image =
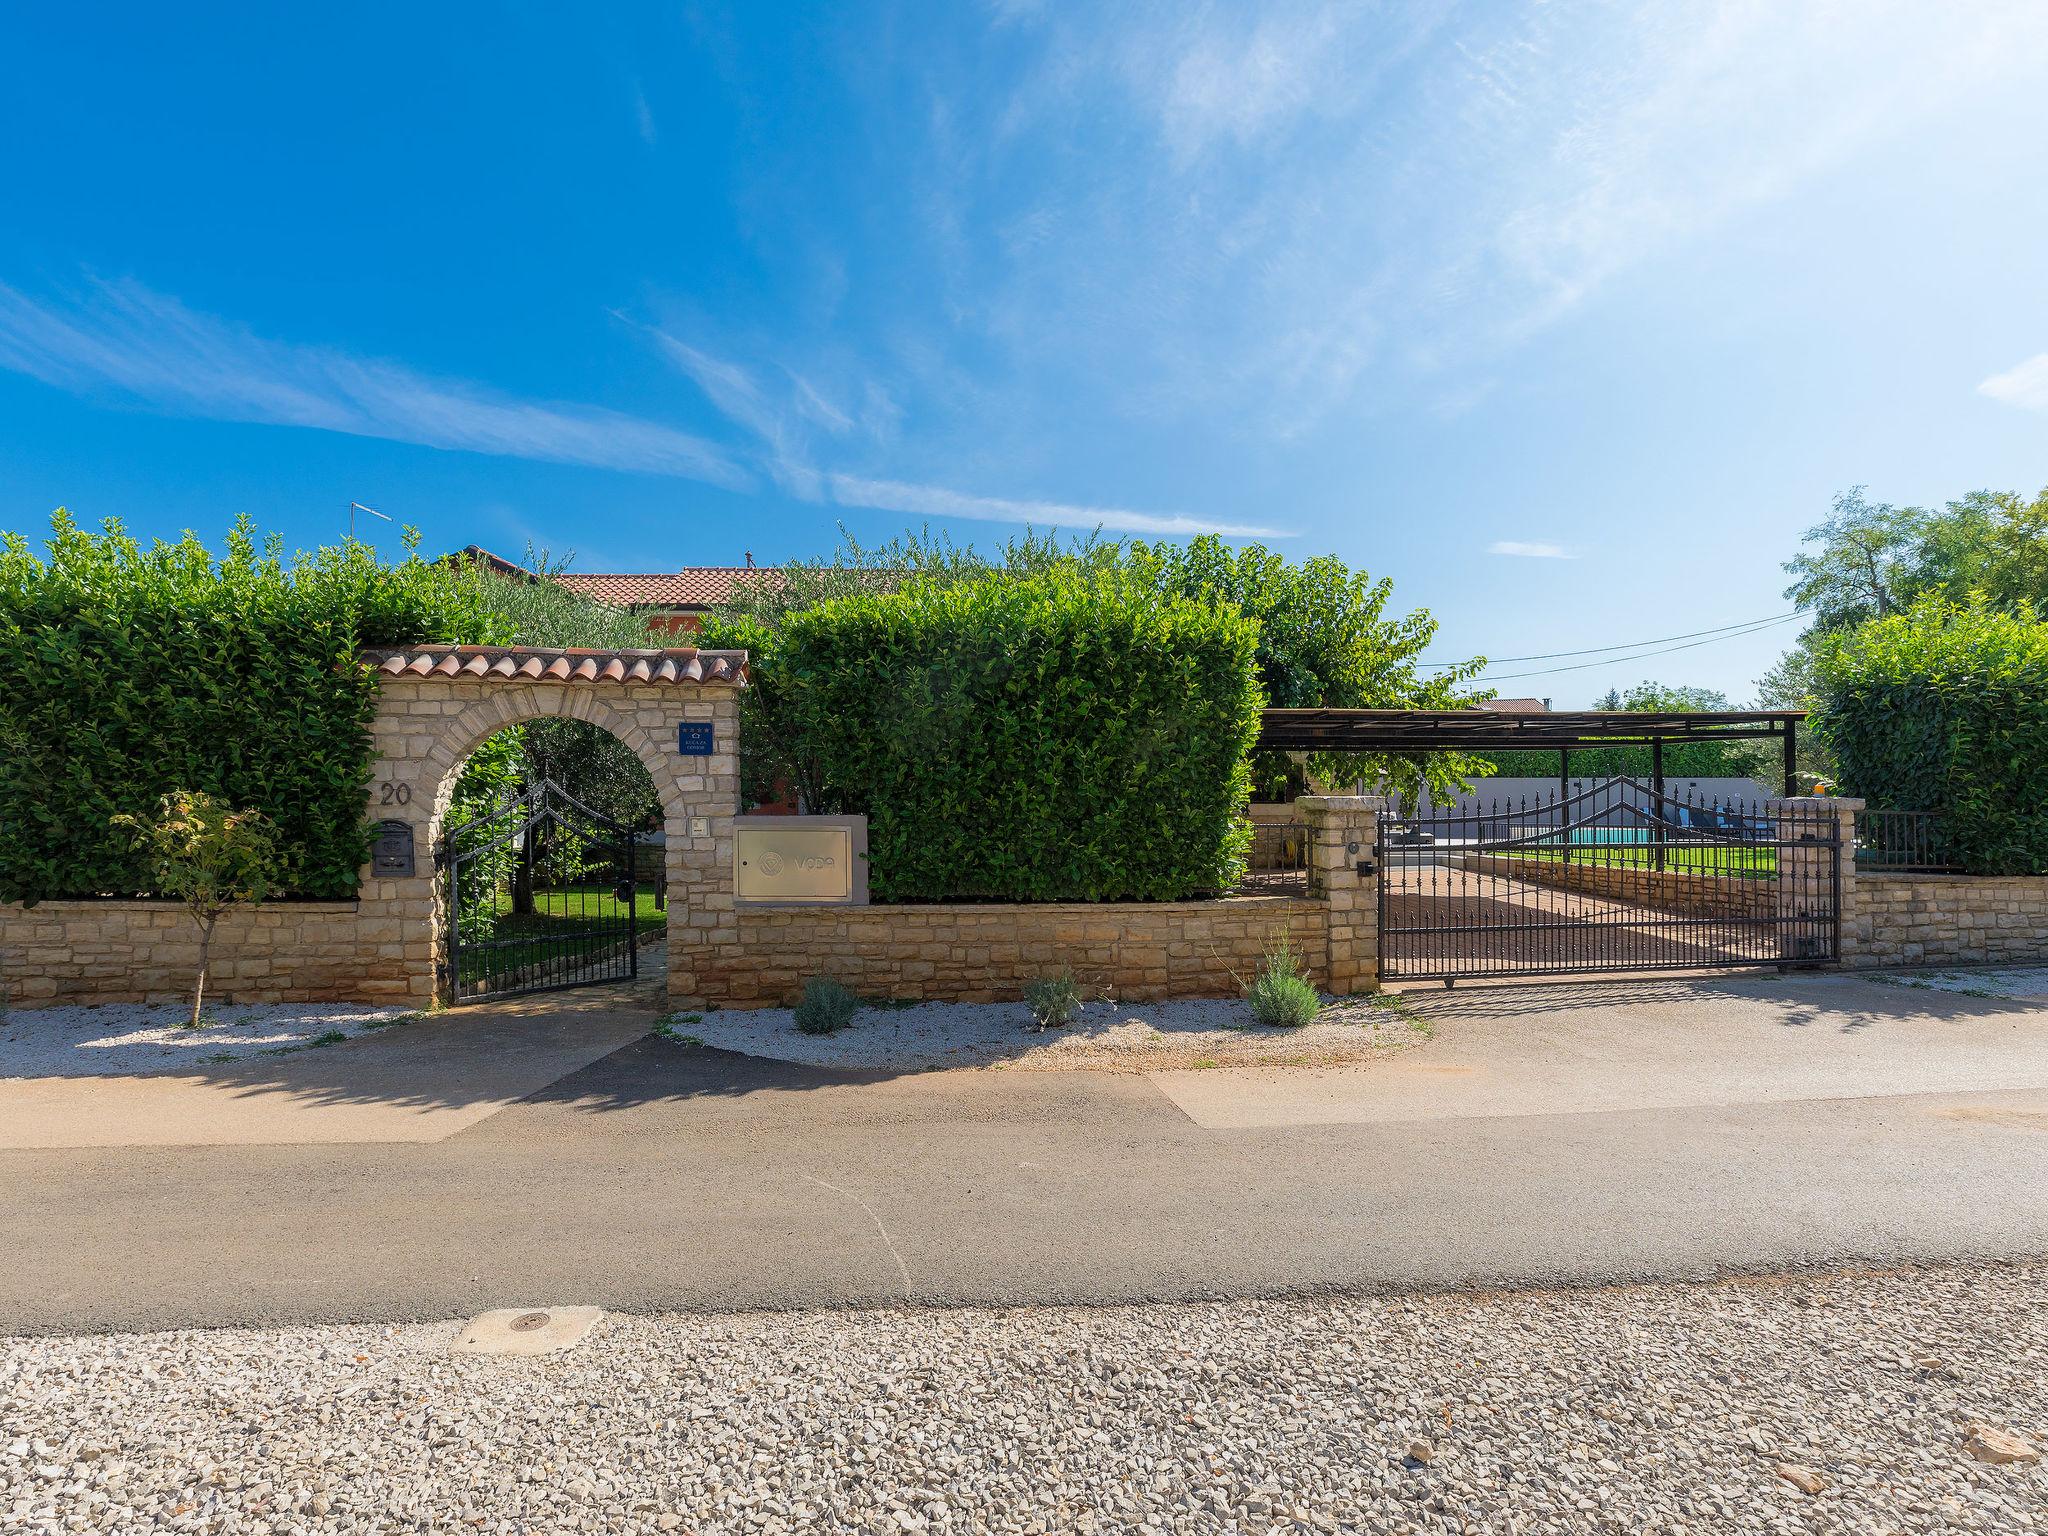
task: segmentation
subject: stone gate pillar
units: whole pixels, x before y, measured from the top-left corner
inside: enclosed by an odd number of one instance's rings
[[[1314,796],[1299,797],[1295,803],[1307,828],[1309,895],[1324,903],[1328,925],[1329,991],[1338,996],[1378,991],[1378,873],[1374,865],[1378,821],[1387,804],[1383,796]]]
[[[1777,825],[1777,911],[1779,919],[1780,953],[1786,961],[1810,961],[1827,958],[1836,917],[1840,921],[1840,960],[1846,962],[1859,946],[1857,928],[1854,815],[1866,805],[1860,798],[1796,797],[1767,801],[1765,807]]]

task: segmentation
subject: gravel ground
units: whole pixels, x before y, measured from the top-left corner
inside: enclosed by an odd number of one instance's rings
[[[2048,1472],[2039,1464],[1985,1465],[1964,1450],[1976,1423],[2039,1437],[2048,1432],[2048,1267],[1996,1267],[1781,1281],[1494,1295],[1073,1309],[608,1318],[573,1352],[531,1359],[451,1357],[452,1324],[0,1341],[0,1527],[12,1532],[661,1531],[1690,1532],[2023,1532],[2048,1527]],[[1811,1472],[1817,1492],[1802,1492],[1779,1468]]]
[[[1315,1021],[1298,1029],[1260,1026],[1241,999],[1185,1000],[1151,1003],[1091,1002],[1068,1026],[1038,1031],[1024,1003],[932,1003],[862,1008],[848,1027],[827,1037],[797,1031],[790,1009],[738,1010],[672,1015],[666,1025],[673,1037],[747,1054],[815,1065],[911,1071],[953,1067],[1154,1071],[1166,1067],[1334,1062],[1369,1056],[1426,1039],[1426,1033],[1396,1000],[1359,997],[1329,1000]]]
[[[186,1026],[190,1004],[66,1006],[0,1012],[0,1078],[181,1073],[243,1057],[328,1044],[413,1016],[403,1008],[316,1003],[234,1006],[208,1009],[198,1029]]]
[[[2010,967],[2000,968],[1912,971],[1872,975],[1871,979],[1897,985],[1961,993],[1972,996],[2019,1000],[2048,1000],[2048,967]]]

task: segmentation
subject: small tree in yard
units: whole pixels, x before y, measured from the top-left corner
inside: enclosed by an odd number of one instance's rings
[[[254,810],[235,811],[202,792],[179,790],[163,797],[154,819],[123,815],[112,818],[114,825],[130,829],[146,859],[156,893],[182,901],[200,930],[200,949],[190,1025],[197,1028],[201,1020],[212,936],[219,919],[238,905],[259,905],[278,880],[280,861],[272,826]]]

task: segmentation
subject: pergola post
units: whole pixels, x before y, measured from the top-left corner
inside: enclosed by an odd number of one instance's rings
[[[1651,810],[1654,821],[1654,868],[1661,872],[1666,868],[1665,846],[1666,840],[1665,820],[1663,812],[1665,785],[1663,754],[1663,736],[1654,735],[1651,743],[1653,803]]]
[[[1783,721],[1783,795],[1789,799],[1798,795],[1796,757],[1796,720],[1788,716]]]
[[[1570,796],[1570,781],[1569,774],[1570,752],[1568,748],[1559,748],[1560,769],[1559,774],[1560,792],[1559,803],[1560,829],[1562,833],[1562,844],[1561,861],[1568,865],[1573,862],[1570,827],[1570,817],[1567,803]]]

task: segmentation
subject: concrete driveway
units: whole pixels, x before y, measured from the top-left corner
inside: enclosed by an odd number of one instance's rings
[[[451,1316],[494,1305],[587,1301],[627,1310],[880,1303],[1077,1301],[1686,1276],[1810,1265],[2048,1252],[2048,1003],[1917,991],[1844,975],[1461,989],[1414,999],[1435,1039],[1390,1061],[1352,1068],[1134,1074],[946,1072],[894,1077],[820,1071],[640,1037],[651,1015],[585,1009],[582,1027],[632,1040],[512,1102],[478,1091],[482,1112],[433,1140],[36,1147],[0,1149],[0,1315],[24,1331]],[[362,1042],[275,1061],[268,1081],[238,1080],[232,1097],[252,1105],[413,1092],[342,1080]],[[559,1030],[556,1009],[499,1017],[480,1049],[518,1055],[522,1030]],[[434,1087],[442,1107],[466,1102],[460,1078]]]

